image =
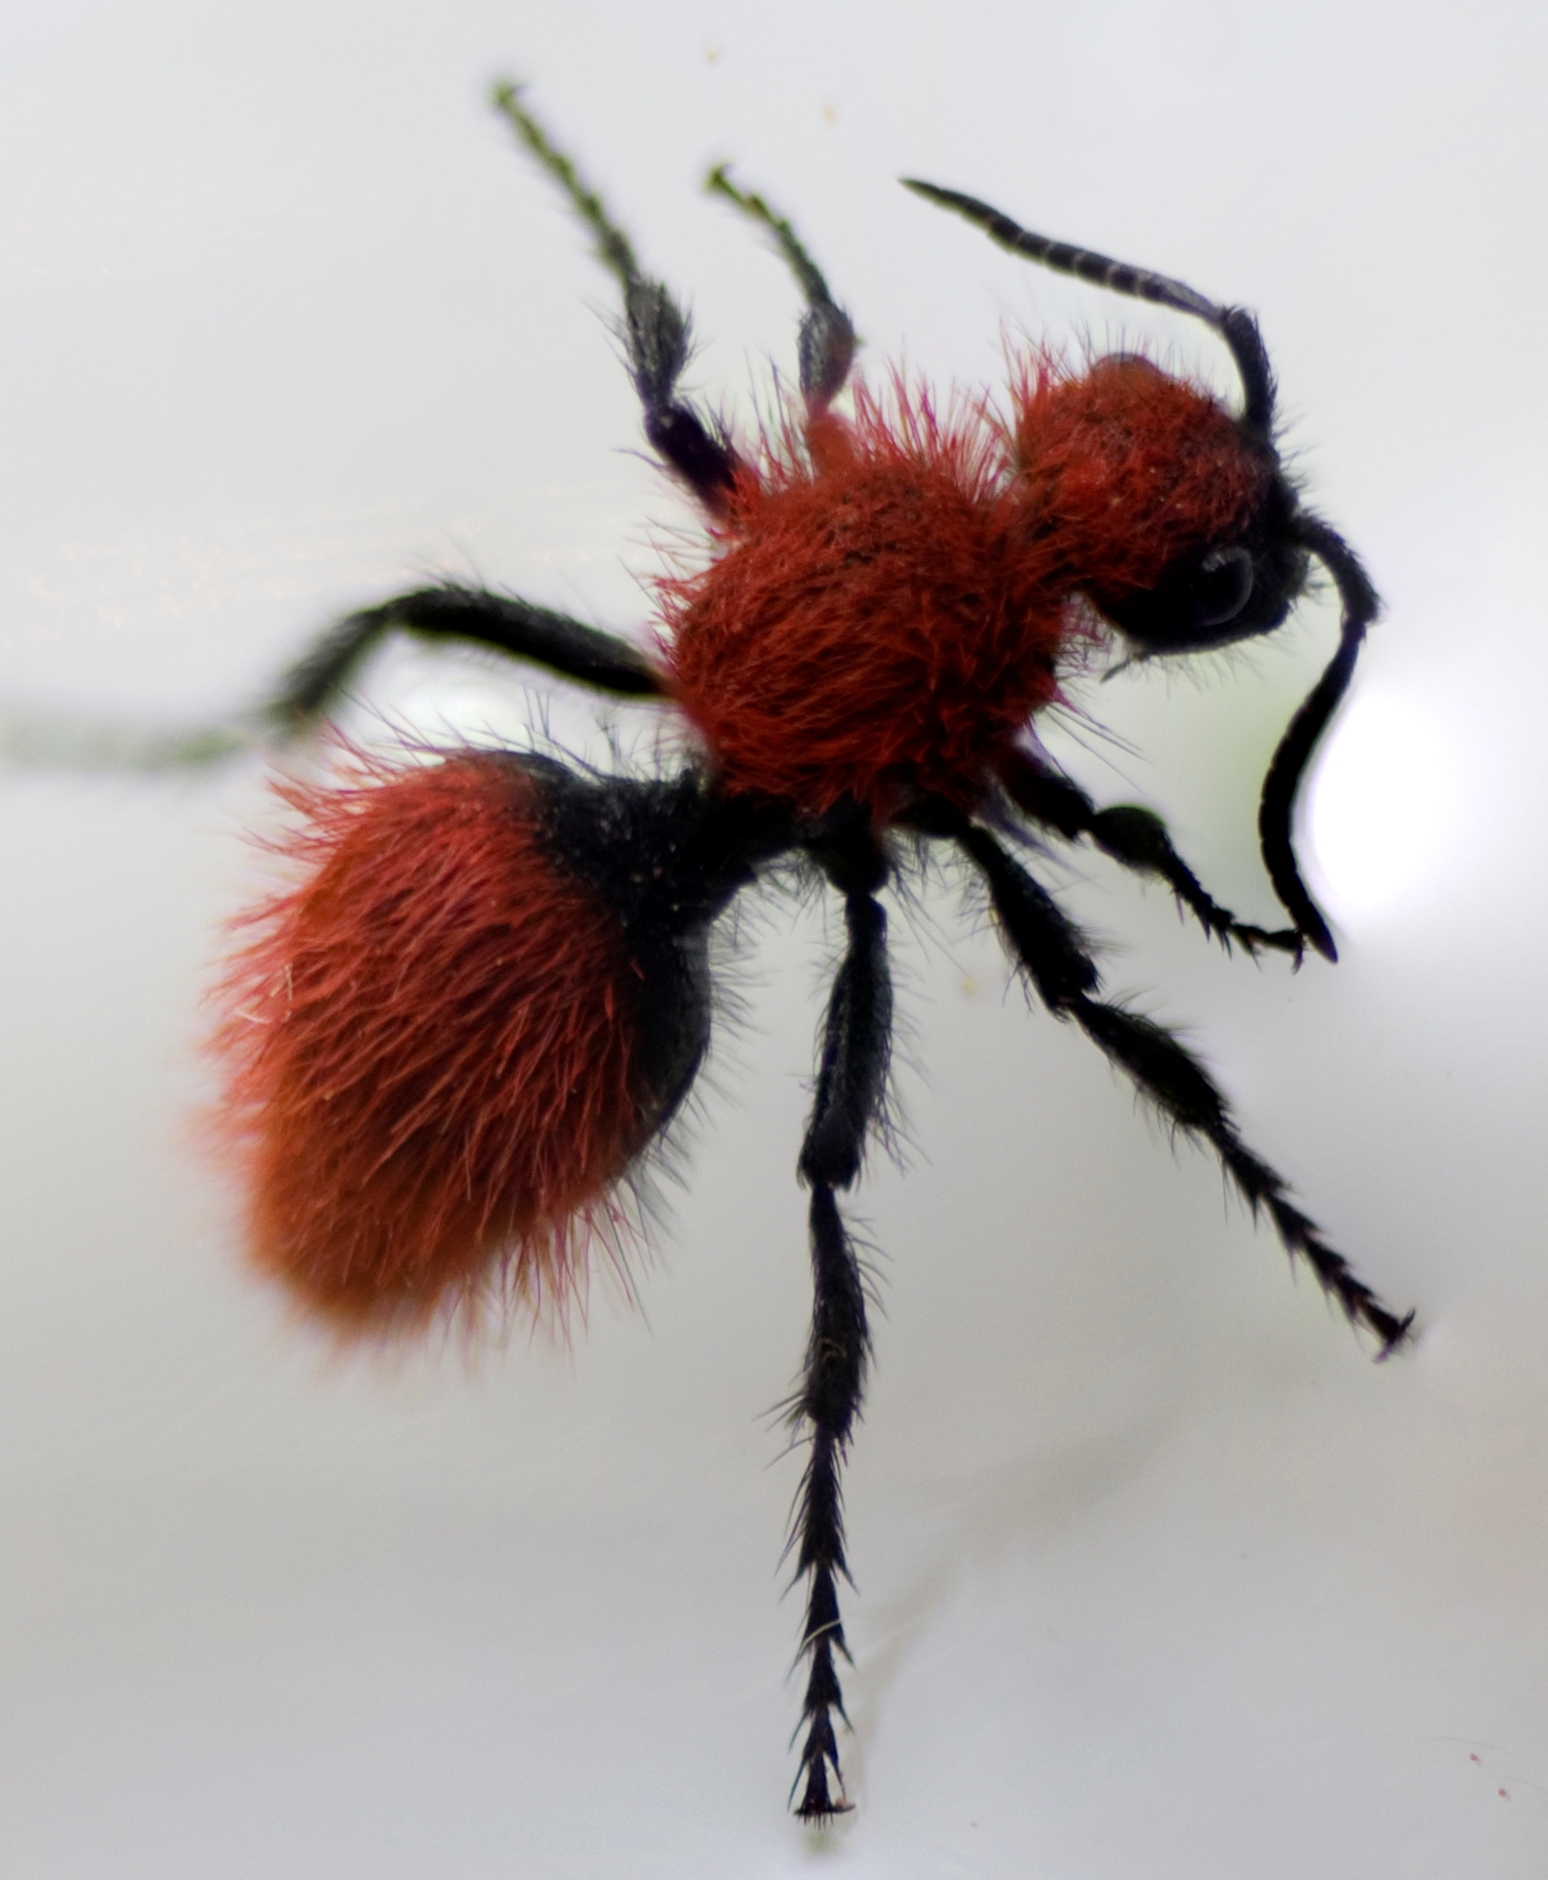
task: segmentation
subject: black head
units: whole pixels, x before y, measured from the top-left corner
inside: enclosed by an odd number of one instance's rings
[[[1173,560],[1152,588],[1102,601],[1101,610],[1123,634],[1137,659],[1210,651],[1270,632],[1282,624],[1307,583],[1310,556],[1298,534],[1299,506],[1296,493],[1274,459],[1269,465],[1264,493],[1245,525],[1229,539],[1190,547]],[[1244,448],[1252,449],[1252,440],[1244,437]]]

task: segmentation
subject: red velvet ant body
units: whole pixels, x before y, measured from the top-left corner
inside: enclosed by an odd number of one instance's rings
[[[905,841],[947,843],[980,873],[1010,954],[1049,1010],[1078,1024],[1173,1125],[1209,1143],[1239,1190],[1385,1354],[1408,1333],[1289,1199],[1283,1180],[1244,1144],[1214,1082],[1168,1031],[1104,999],[1087,943],[996,829],[1093,842],[1126,867],[1162,878],[1211,935],[1253,951],[1335,950],[1294,862],[1290,815],[1305,762],[1346,686],[1377,599],[1354,553],[1300,504],[1273,447],[1273,381],[1255,320],[1172,281],[1031,235],[973,198],[910,183],[1037,262],[1204,319],[1230,346],[1246,391],[1241,414],[1135,355],[1101,358],[1079,373],[1036,358],[1015,371],[1005,419],[983,401],[940,414],[922,390],[858,391],[852,419],[832,409],[854,355],[853,328],[789,226],[717,170],[710,186],[773,234],[803,289],[799,417],[751,457],[677,392],[688,353],[687,319],[509,87],[496,100],[533,155],[561,185],[623,289],[627,354],[651,445],[705,511],[715,551],[700,572],[665,581],[654,653],[513,597],[447,585],[410,593],[344,621],[293,673],[268,715],[281,732],[316,722],[378,638],[393,627],[491,645],[617,696],[666,701],[684,713],[696,754],[675,778],[600,777],[533,754],[462,751],[400,770],[368,766],[336,789],[291,788],[299,884],[256,912],[227,986],[225,1119],[248,1178],[253,1252],[323,1314],[351,1329],[414,1327],[493,1288],[527,1300],[579,1285],[587,1235],[616,1208],[611,1197],[684,1100],[709,1042],[708,932],[740,887],[794,856],[843,897],[847,942],[824,1019],[813,1111],[798,1163],[812,1200],[813,1328],[790,1419],[810,1445],[791,1543],[809,1594],[801,1647],[809,1662],[798,1813],[822,1821],[845,1806],[837,1761],[839,1580],[846,1572],[839,1480],[869,1361],[865,1284],[835,1196],[854,1182],[884,1101],[893,1014],[881,891]],[[1240,922],[1206,893],[1148,810],[1097,807],[1041,755],[1027,730],[1090,644],[1118,632],[1138,655],[1196,652],[1273,630],[1304,588],[1313,558],[1330,571],[1344,604],[1340,651],[1287,732],[1265,781],[1261,817],[1265,863],[1293,924],[1275,932]]]

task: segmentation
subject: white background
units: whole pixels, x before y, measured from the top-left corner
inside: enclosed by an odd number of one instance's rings
[[[0,694],[27,709],[175,724],[246,702],[335,613],[445,569],[635,630],[660,542],[692,518],[638,453],[638,416],[608,333],[612,287],[482,95],[513,71],[698,317],[697,383],[745,425],[793,358],[794,290],[753,234],[696,186],[720,156],[791,210],[858,321],[868,372],[896,359],[938,382],[998,383],[1003,332],[1146,343],[1230,386],[1200,328],[1039,274],[895,187],[904,172],[975,190],[1027,221],[1258,308],[1281,376],[1290,444],[1315,502],[1365,554],[1386,599],[1315,815],[1341,964],[1226,961],[1150,893],[1087,855],[1052,878],[1111,945],[1109,983],[1190,1030],[1267,1152],[1370,1280],[1425,1325],[1417,1351],[1380,1369],[1187,1146],[1175,1151],[1089,1045],[1027,1006],[949,884],[898,917],[906,1171],[878,1156],[856,1207],[882,1255],[875,1383],[850,1477],[853,1815],[823,1839],[784,1815],[797,1606],[774,1569],[798,1469],[770,1415],[798,1367],[808,1302],[802,1197],[792,1176],[833,923],[771,899],[748,924],[738,993],[633,1311],[603,1287],[572,1350],[521,1333],[471,1366],[455,1348],[338,1361],[242,1270],[219,1183],[190,1147],[201,1091],[198,1003],[218,925],[262,873],[238,832],[265,817],[257,764],[169,782],[22,773],[5,778],[0,1038],[0,1872],[38,1879],[1027,1874],[1061,1880],[1535,1877],[1548,1848],[1548,1251],[1544,1245],[1543,532],[1548,503],[1543,197],[1548,19],[1527,5],[1028,3],[939,7],[479,3],[51,4],[10,17],[0,87]],[[1252,832],[1257,785],[1280,729],[1334,643],[1325,598],[1267,645],[1194,674],[1132,673],[1082,699],[1128,746],[1086,735],[1070,760],[1103,800],[1149,800],[1226,901],[1271,917]],[[395,651],[364,688],[377,712],[519,732],[556,690],[464,655]],[[584,736],[590,703],[553,704],[556,729]]]

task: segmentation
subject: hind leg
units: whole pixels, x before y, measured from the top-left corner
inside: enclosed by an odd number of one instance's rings
[[[857,344],[855,331],[847,313],[834,301],[825,279],[796,234],[789,220],[780,216],[756,193],[744,191],[730,180],[728,165],[722,164],[710,171],[705,188],[726,198],[746,216],[768,231],[801,288],[808,306],[798,334],[798,356],[801,390],[811,413],[825,411],[847,381]]]
[[[733,485],[740,461],[722,434],[678,394],[677,386],[690,354],[690,321],[665,285],[643,274],[629,239],[608,214],[600,198],[521,101],[521,88],[508,83],[497,86],[492,99],[531,155],[559,186],[576,215],[594,238],[597,257],[614,276],[623,291],[625,316],[624,335],[630,370],[644,409],[644,429],[651,446],[711,511],[722,510]]]

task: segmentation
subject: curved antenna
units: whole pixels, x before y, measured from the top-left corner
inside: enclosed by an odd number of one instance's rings
[[[1326,921],[1312,899],[1300,874],[1292,839],[1293,816],[1300,783],[1314,751],[1350,684],[1355,662],[1368,629],[1380,612],[1380,600],[1359,558],[1338,533],[1315,517],[1300,515],[1293,524],[1294,539],[1324,563],[1338,590],[1342,608],[1339,648],[1320,679],[1296,713],[1279,744],[1265,778],[1260,805],[1259,828],[1262,855],[1276,893],[1307,941],[1330,961],[1337,960],[1337,950]]]
[[[1218,305],[1179,280],[1112,259],[1093,251],[1032,233],[981,200],[916,179],[903,178],[904,187],[974,223],[1005,249],[1053,270],[1130,297],[1149,301],[1202,320],[1220,335],[1231,352],[1244,388],[1243,423],[1254,432],[1267,438],[1273,425],[1275,385],[1256,319],[1244,309]]]

